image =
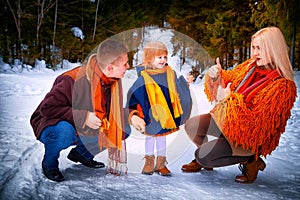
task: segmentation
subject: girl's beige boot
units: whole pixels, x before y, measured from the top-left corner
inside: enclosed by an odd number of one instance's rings
[[[154,159],[155,159],[154,155],[148,156],[150,155],[146,155],[144,158],[145,160],[145,164],[142,171],[142,174],[151,175],[153,174],[154,170]]]
[[[170,176],[171,174],[170,170],[166,167],[167,161],[166,162],[166,157],[164,156],[158,156],[157,158],[157,162],[155,168],[155,172],[156,172],[161,175],[164,176]]]

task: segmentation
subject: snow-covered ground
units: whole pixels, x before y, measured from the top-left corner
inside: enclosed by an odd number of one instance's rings
[[[190,162],[193,158],[195,148],[187,137],[183,127],[178,133],[167,136],[168,146],[167,152],[168,166],[172,173],[172,177],[163,177],[156,174],[149,176],[140,174],[144,161],[144,137],[133,130],[132,135],[127,139],[128,161],[129,172],[127,176],[120,176],[106,175],[105,169],[92,169],[69,161],[66,157],[71,148],[62,151],[60,158],[60,168],[66,179],[64,182],[57,183],[46,179],[42,173],[41,162],[44,151],[42,143],[36,140],[29,122],[30,116],[51,87],[54,80],[64,70],[54,71],[39,68],[39,70],[25,70],[21,73],[17,73],[10,70],[0,73],[0,178],[0,191],[1,199],[110,199],[203,199],[300,199],[300,142],[299,138],[300,130],[300,103],[298,98],[292,111],[292,115],[286,128],[286,132],[282,135],[279,147],[265,161],[267,165],[265,171],[260,172],[255,183],[246,185],[233,182],[236,174],[240,174],[237,165],[228,167],[216,168],[212,172],[204,171],[190,174],[180,172],[181,165]],[[201,83],[190,86],[194,102],[192,115],[207,112],[211,106],[205,101]],[[134,72],[129,70],[124,79],[124,93],[134,80]],[[95,158],[106,163],[107,151],[100,153]],[[298,94],[300,94],[300,72],[295,75],[298,88]]]

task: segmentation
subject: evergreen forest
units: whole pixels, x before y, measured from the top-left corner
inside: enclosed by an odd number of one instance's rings
[[[0,30],[0,56],[4,62],[17,58],[32,65],[35,59],[45,60],[49,68],[54,68],[63,58],[73,62],[82,61],[100,42],[109,37],[127,30],[150,26],[173,29],[190,37],[197,42],[213,57],[220,57],[223,62],[223,67],[227,68],[248,58],[251,35],[261,28],[269,26],[278,26],[284,34],[289,47],[291,61],[295,70],[300,70],[300,13],[300,0],[153,0],[149,1],[135,0],[0,0],[1,17]],[[77,26],[83,33],[85,38],[75,37],[71,29]]]

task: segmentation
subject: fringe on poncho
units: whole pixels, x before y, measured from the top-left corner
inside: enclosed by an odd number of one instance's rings
[[[210,112],[213,113],[217,108],[217,106],[225,105],[224,114],[221,130],[230,143],[236,147],[240,145],[243,149],[255,152],[256,156],[262,155],[265,157],[273,151],[278,145],[281,134],[285,131],[285,127],[290,116],[292,108],[297,96],[295,83],[282,77],[270,82],[267,86],[262,89],[251,99],[251,108],[245,103],[243,94],[233,92]],[[218,84],[227,85],[227,83],[231,82],[231,91],[234,91],[245,76],[254,64],[254,60],[248,60],[231,70],[222,70],[221,74],[222,80],[217,80]],[[206,76],[205,85],[205,92],[209,100],[211,101],[215,100],[215,98],[217,87],[212,85],[216,84],[212,79]]]

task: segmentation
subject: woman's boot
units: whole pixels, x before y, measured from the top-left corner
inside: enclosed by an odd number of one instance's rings
[[[241,183],[252,183],[256,180],[257,176],[259,170],[263,171],[265,169],[266,165],[264,161],[259,157],[257,160],[250,161],[250,162],[248,161],[244,163],[241,163],[239,167],[242,172],[242,175],[236,176],[235,181]]]
[[[201,171],[202,167],[203,168],[208,171],[212,171],[214,169],[209,167],[204,167],[198,163],[197,162],[195,158],[194,160],[193,160],[188,164],[183,165],[181,169],[184,172],[197,172]]]
[[[154,171],[154,159],[155,159],[154,155],[148,156],[150,155],[147,155],[143,158],[145,158],[145,164],[142,171],[142,174],[148,175],[152,175]]]
[[[156,172],[161,175],[164,176],[170,176],[171,174],[170,170],[166,167],[167,161],[166,162],[166,157],[164,156],[158,156],[157,159],[156,167],[155,168],[155,172]]]

